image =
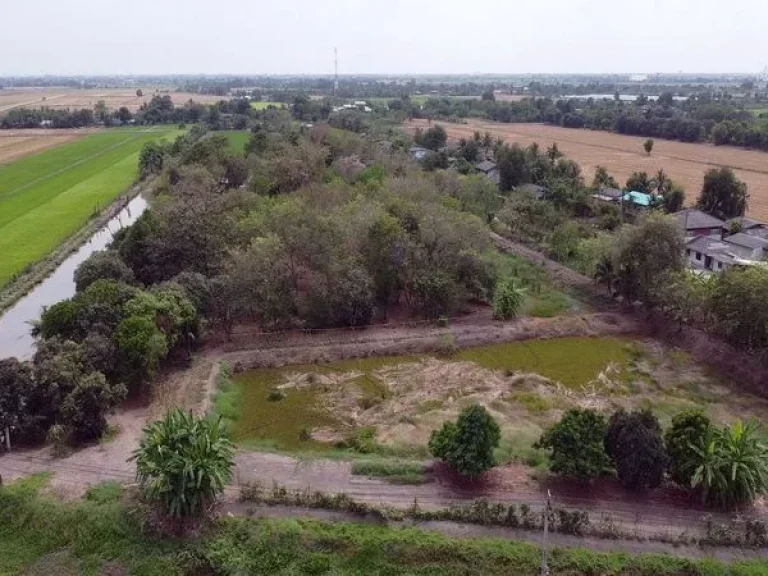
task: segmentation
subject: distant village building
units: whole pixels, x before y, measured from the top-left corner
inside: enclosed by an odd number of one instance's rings
[[[675,215],[686,236],[686,256],[692,269],[707,272],[720,272],[734,265],[746,266],[765,265],[768,254],[768,240],[759,234],[764,232],[768,233],[768,226],[761,222],[745,218],[734,219],[724,222],[698,210],[682,210]],[[747,230],[728,235],[734,220],[745,226]]]
[[[419,161],[423,160],[431,151],[421,146],[414,146],[409,149],[410,154],[415,160]]]
[[[496,184],[498,185],[500,182],[500,176],[497,164],[495,162],[486,159],[482,161],[475,164],[475,168],[480,172],[484,174]]]
[[[598,190],[598,192],[592,195],[592,198],[603,202],[616,203],[620,202],[624,193],[622,190],[615,188],[607,187],[603,187]]]
[[[728,229],[725,222],[706,213],[700,210],[694,209],[685,209],[674,214],[686,237],[705,236],[720,239]]]
[[[622,198],[623,202],[628,205],[640,208],[651,208],[657,202],[658,202],[664,198],[660,196],[656,196],[642,192],[636,191],[628,191]]]
[[[725,222],[725,229],[728,233],[736,227],[741,232],[762,237],[768,236],[768,227],[765,223],[742,216],[730,219]]]

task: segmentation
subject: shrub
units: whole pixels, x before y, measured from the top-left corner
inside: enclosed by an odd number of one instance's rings
[[[610,464],[604,445],[606,426],[604,418],[594,410],[582,409],[574,409],[567,412],[560,421],[544,434],[534,447],[551,449],[550,468],[554,472],[575,480],[588,480],[602,473]]]
[[[493,452],[500,442],[500,429],[497,423],[484,407],[476,404],[467,408],[460,413],[456,423],[446,422],[440,430],[433,431],[429,441],[429,448],[432,455],[446,462],[460,474],[467,477],[472,478],[479,476],[494,466],[495,462]]]
[[[695,446],[701,446],[711,424],[709,418],[699,410],[688,410],[674,416],[672,420],[672,426],[667,431],[664,437],[667,452],[670,458],[669,473],[672,480],[683,487],[690,487],[692,471],[696,469],[696,464],[698,457]]]
[[[517,285],[517,281],[513,278],[508,278],[497,284],[494,296],[493,304],[494,314],[496,318],[504,320],[512,318],[518,315],[523,305],[525,291]]]
[[[164,419],[146,426],[139,448],[133,453],[132,460],[136,461],[138,479],[145,495],[151,500],[160,504],[165,512],[173,517],[183,517],[202,514],[224,489],[232,476],[231,470],[234,463],[234,448],[224,432],[220,419],[200,418],[178,409],[168,413]]]
[[[695,448],[697,458],[693,462],[691,486],[701,491],[702,500],[725,507],[753,502],[757,497],[768,492],[768,448],[761,440],[756,420],[744,424],[738,420],[733,426],[720,429],[709,427],[706,434]]]
[[[420,274],[414,279],[410,286],[418,311],[428,318],[437,318],[448,315],[456,309],[461,299],[461,289],[453,279],[445,272],[439,270],[435,271],[427,271]]]
[[[620,481],[626,488],[640,491],[655,488],[662,482],[668,461],[658,420],[650,410],[637,411],[628,413],[622,409],[612,414],[606,436],[606,450],[613,461]]]

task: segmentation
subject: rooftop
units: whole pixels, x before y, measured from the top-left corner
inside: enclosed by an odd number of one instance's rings
[[[709,228],[722,228],[725,224],[723,221],[697,209],[686,209],[675,213],[675,217],[685,230],[689,230]]]
[[[637,191],[629,191],[623,197],[623,201],[630,202],[636,205],[646,207],[650,207],[653,203],[655,199],[652,195],[645,193]],[[655,197],[660,199],[660,197]]]
[[[686,248],[703,254],[707,256],[714,256],[718,260],[726,263],[735,261],[735,255],[730,252],[731,247],[725,242],[721,240],[705,236],[696,236],[686,243]]]
[[[733,223],[738,223],[741,225],[741,229],[744,230],[761,227],[765,227],[767,225],[765,223],[742,216],[742,217],[731,218],[725,222],[727,228],[729,229]]]
[[[547,190],[545,187],[531,183],[530,183],[517,186],[514,191],[532,194],[534,196],[538,199],[540,199],[546,194]]]
[[[486,173],[491,171],[497,168],[497,164],[492,161],[488,160],[484,160],[476,164],[475,163],[475,168],[481,171]]]
[[[597,192],[601,196],[619,199],[623,195],[623,191],[619,189],[615,188],[607,187],[603,187]]]
[[[724,239],[725,242],[739,246],[748,248],[753,250],[761,248],[765,250],[768,246],[768,240],[752,235],[740,232],[729,236]]]

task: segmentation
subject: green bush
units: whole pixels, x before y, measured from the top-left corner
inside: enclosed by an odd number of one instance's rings
[[[670,461],[668,472],[672,480],[683,487],[691,487],[692,470],[695,470],[698,457],[695,446],[701,446],[711,424],[710,419],[700,410],[688,410],[673,416],[672,425],[666,432],[664,437],[666,448]]]
[[[460,413],[456,423],[446,422],[440,430],[433,431],[429,441],[429,447],[432,455],[446,462],[460,474],[471,478],[479,476],[495,465],[494,450],[499,445],[500,437],[500,428],[491,415],[481,405],[474,405],[465,409]]]
[[[542,435],[534,448],[546,448],[551,450],[550,465],[551,470],[566,477],[582,481],[589,480],[601,474],[611,464],[604,446],[604,441],[606,430],[606,423],[603,416],[593,410],[585,409],[572,409],[565,414],[560,421]]]
[[[510,319],[518,315],[522,308],[525,294],[524,289],[520,288],[516,279],[512,278],[507,278],[497,284],[494,295],[493,304],[494,316],[499,319],[505,320]]]
[[[138,449],[133,454],[132,459],[136,461],[137,477],[146,496],[161,505],[164,511],[172,517],[182,517],[203,514],[231,479],[234,460],[234,448],[224,433],[220,419],[200,418],[178,409],[168,413],[164,419],[153,423],[146,427]]]

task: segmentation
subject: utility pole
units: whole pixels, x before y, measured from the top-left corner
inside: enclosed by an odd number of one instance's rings
[[[542,543],[542,553],[541,576],[549,576],[549,569],[547,564],[548,542],[548,520],[551,507],[551,494],[549,488],[547,491],[547,498],[544,516],[544,531]]]
[[[334,81],[333,94],[335,98],[337,95],[339,83],[338,82],[338,63],[337,48],[334,48]]]

